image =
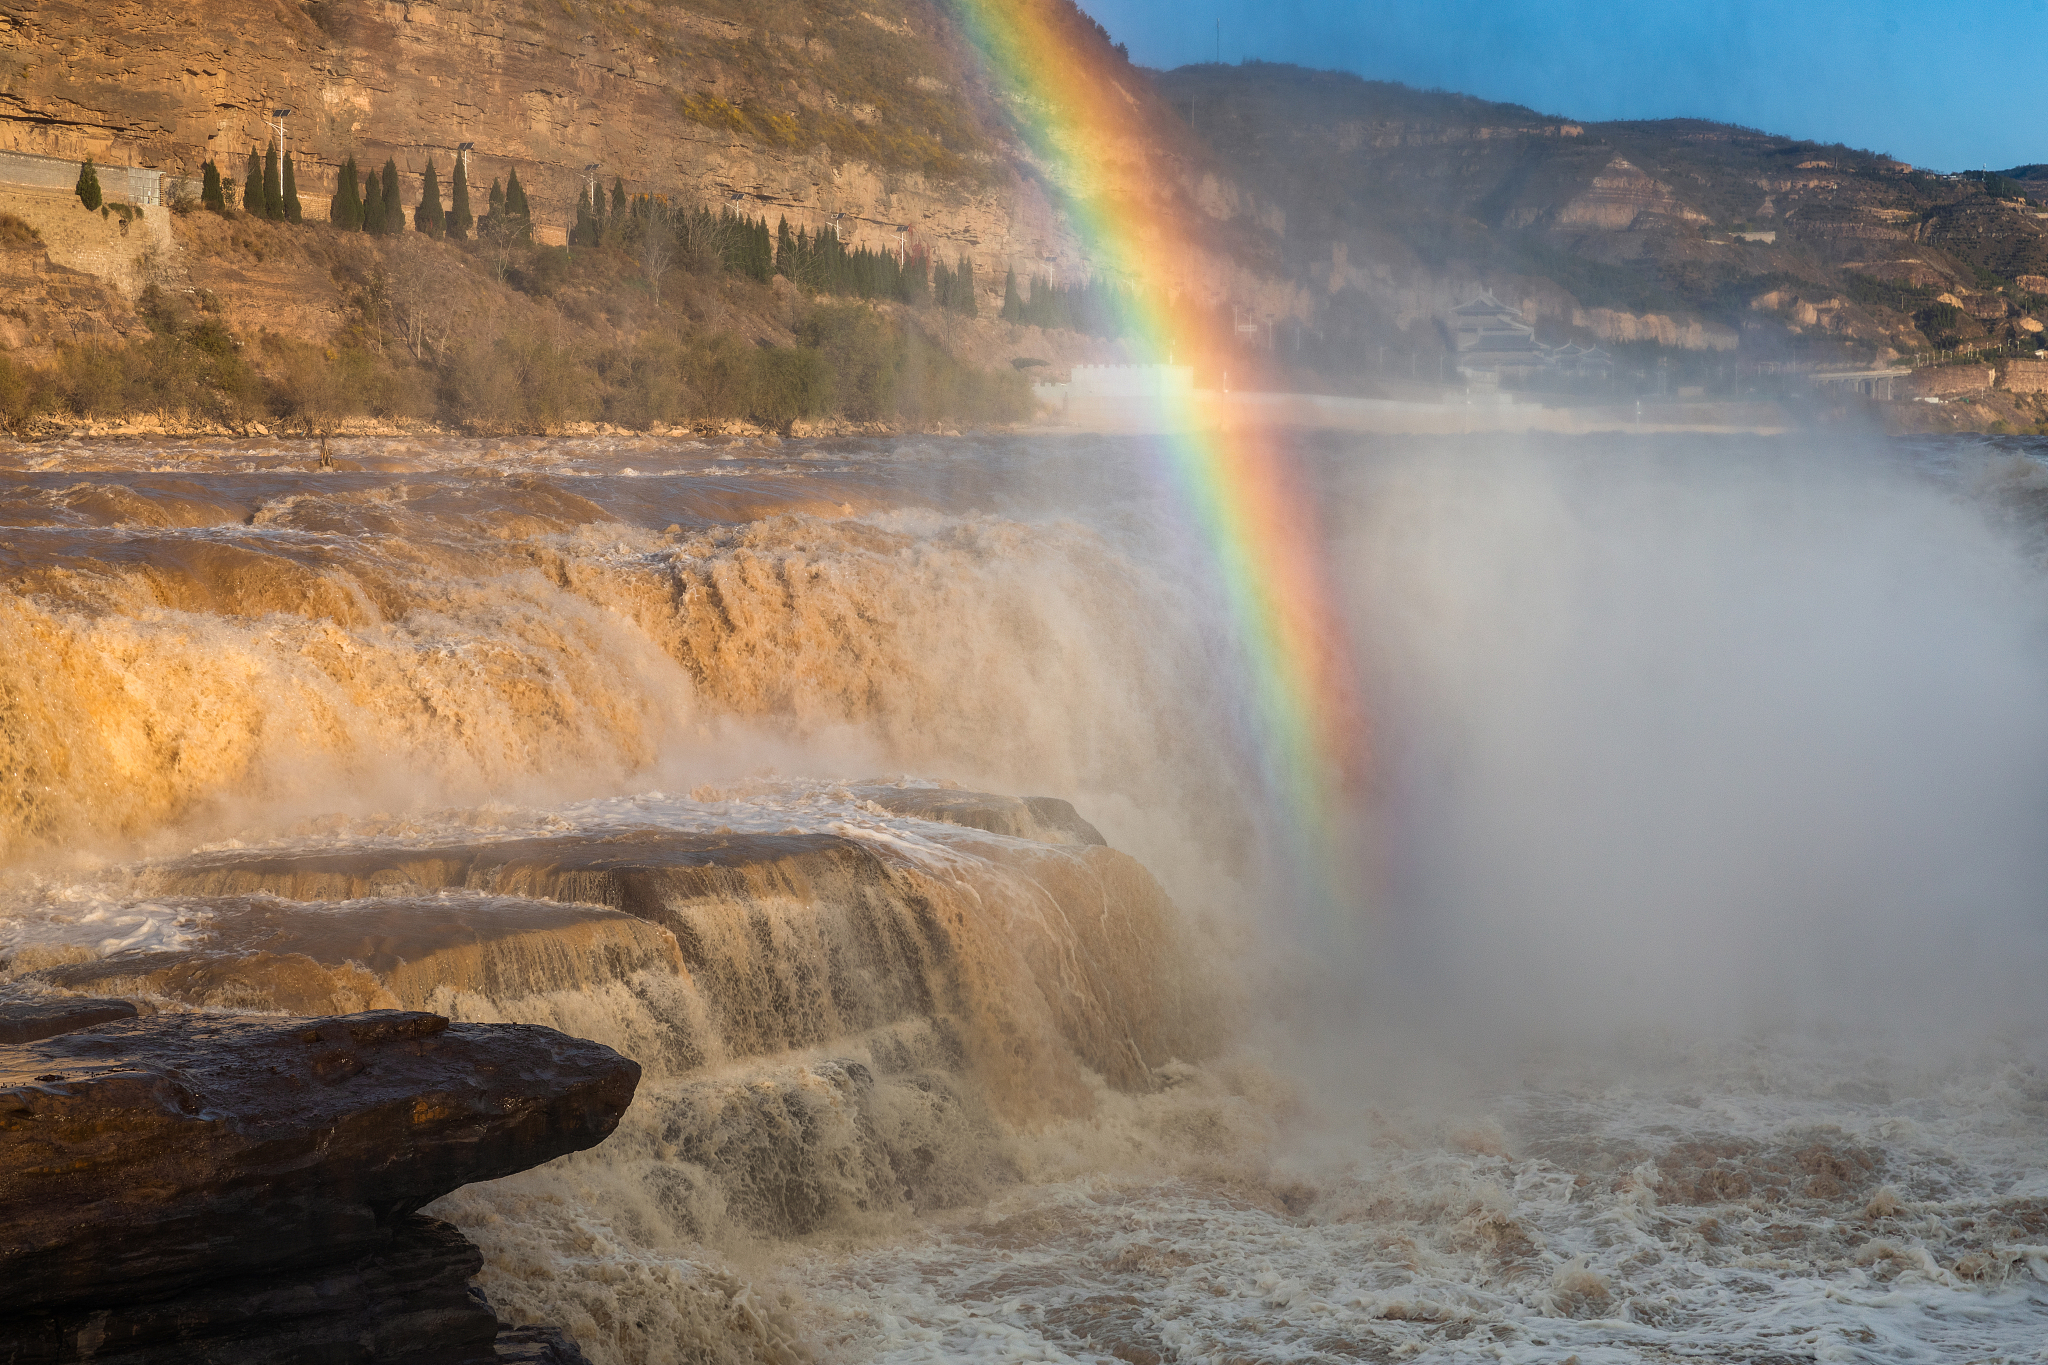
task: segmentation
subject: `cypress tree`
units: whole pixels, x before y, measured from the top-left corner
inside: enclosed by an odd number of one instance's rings
[[[959,260],[954,281],[954,310],[971,319],[979,315],[972,260],[963,256]]]
[[[202,166],[202,186],[201,203],[204,208],[217,212],[224,212],[224,204],[221,179],[218,168],[213,161],[209,160]]]
[[[598,245],[599,229],[592,212],[590,191],[587,186],[579,189],[579,197],[576,212],[576,221],[569,238],[573,245],[594,246]]]
[[[440,197],[437,173],[433,161],[429,156],[424,173],[421,199],[414,217],[414,228],[437,240],[441,239],[445,232],[445,217]]]
[[[103,197],[93,160],[89,157],[83,161],[75,187],[75,191],[83,206],[90,210],[97,210],[102,206]]]
[[[1024,304],[1018,293],[1015,273],[1013,267],[1006,273],[1005,296],[1000,315],[1003,321],[1016,323],[1024,320]]]
[[[267,144],[263,165],[264,216],[272,221],[284,221],[285,213],[277,143],[274,139]]]
[[[384,217],[384,232],[388,235],[401,235],[405,226],[405,216],[400,193],[399,176],[394,159],[388,159],[382,174],[382,197]]]
[[[515,168],[509,172],[504,192],[503,215],[507,238],[527,243],[531,239],[531,215],[526,191],[520,182]]]
[[[283,159],[282,176],[283,206],[285,221],[294,224],[300,224],[303,220],[302,208],[297,194],[294,166],[291,156],[287,153]]]
[[[466,173],[466,159],[458,153],[457,163],[452,184],[451,206],[446,221],[447,236],[452,240],[464,240],[475,223],[469,202],[468,185]]]
[[[256,216],[264,216],[266,211],[263,180],[263,167],[260,153],[252,146],[245,171],[243,201],[244,211]]]
[[[896,297],[908,304],[921,307],[930,301],[929,257],[924,248],[919,247],[905,253],[904,259],[898,264],[894,290]]]
[[[356,163],[352,154],[343,164],[337,176],[336,191],[330,205],[330,222],[344,230],[360,230],[362,226],[363,208]]]
[[[494,178],[488,194],[488,211],[490,216],[495,217],[505,212],[505,195],[499,181]]]
[[[611,191],[610,212],[613,216],[621,215],[625,210],[627,201],[626,191],[624,191],[622,177],[615,175],[614,184]]]
[[[362,231],[374,235],[384,234],[386,220],[383,207],[381,179],[373,170],[365,179],[360,212],[360,226]]]

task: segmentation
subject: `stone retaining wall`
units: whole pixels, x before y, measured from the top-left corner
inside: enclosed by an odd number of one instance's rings
[[[113,212],[102,213],[84,209],[67,182],[60,190],[0,182],[0,209],[26,221],[38,231],[53,263],[95,275],[131,298],[143,288],[151,268],[169,269],[178,250],[169,223],[169,210],[161,205],[141,206],[132,222]],[[154,261],[143,260],[153,247],[157,250]]]
[[[1946,396],[1986,391],[1992,387],[1995,371],[1988,365],[1967,364],[1923,368],[1913,373],[1907,385],[1913,396]]]
[[[2048,393],[2048,361],[2015,359],[2006,362],[2001,380],[2003,387],[2015,393],[2039,394]]]

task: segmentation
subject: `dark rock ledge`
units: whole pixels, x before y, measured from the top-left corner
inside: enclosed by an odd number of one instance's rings
[[[640,1067],[605,1047],[537,1026],[452,1024],[438,1015],[397,1010],[312,1019],[175,1014],[139,1017],[122,1001],[62,999],[0,1003],[0,1040],[0,1077],[0,1365],[74,1361],[111,1365],[173,1360],[225,1365],[323,1365],[581,1361],[574,1347],[546,1329],[504,1327],[469,1283],[482,1257],[456,1230],[415,1210],[462,1184],[503,1176],[599,1143],[613,1131],[637,1088]]]

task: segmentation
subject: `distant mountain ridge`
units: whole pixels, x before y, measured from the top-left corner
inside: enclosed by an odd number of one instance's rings
[[[1393,347],[1426,354],[1446,344],[1438,320],[1449,306],[1485,286],[1521,306],[1550,338],[1738,351],[1748,360],[1802,363],[1874,361],[1913,351],[2002,344],[2030,351],[2033,318],[2048,302],[2048,206],[1994,196],[2002,175],[1934,175],[1876,153],[1698,120],[1581,122],[1508,104],[1279,64],[1251,62],[1236,66],[1198,65],[1155,74],[1155,85],[1249,193],[1286,211],[1286,270],[1316,292],[1323,365],[1340,369],[1363,348]],[[2001,174],[2031,196],[2048,197],[2048,167],[2024,166]]]

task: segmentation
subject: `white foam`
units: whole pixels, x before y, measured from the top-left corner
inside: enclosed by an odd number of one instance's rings
[[[105,956],[120,952],[170,951],[190,946],[202,936],[208,913],[203,904],[179,898],[146,898],[122,893],[116,884],[33,884],[13,891],[0,906],[0,956],[15,957],[25,949],[45,950],[38,958],[47,958],[50,950],[78,950],[70,955]]]

